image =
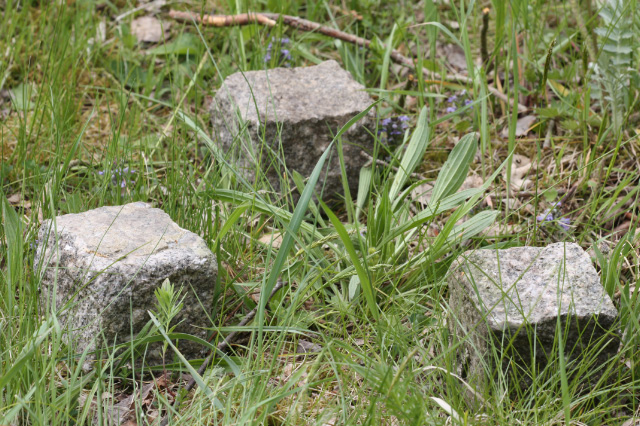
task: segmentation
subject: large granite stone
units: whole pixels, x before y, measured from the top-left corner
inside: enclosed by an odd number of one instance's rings
[[[214,99],[211,109],[213,135],[224,151],[230,154],[234,164],[248,181],[253,183],[257,170],[261,167],[275,191],[282,191],[280,180],[285,172],[288,176],[294,171],[307,178],[337,132],[345,123],[364,110],[373,102],[364,90],[336,61],[330,60],[315,66],[299,68],[282,68],[233,74],[226,78]],[[373,148],[372,130],[375,126],[375,113],[373,109],[342,136],[346,173],[352,196],[356,195],[360,168],[368,161],[361,152],[371,152]],[[317,193],[328,199],[339,197],[343,192],[338,154],[335,148],[316,188]]]
[[[617,323],[617,312],[610,298],[605,292],[587,253],[574,243],[557,243],[544,247],[520,247],[501,250],[485,249],[464,252],[453,264],[448,277],[451,315],[448,321],[454,340],[462,343],[458,351],[459,373],[473,385],[482,390],[486,380],[491,380],[496,370],[495,353],[502,362],[501,369],[523,389],[532,383],[530,371],[533,364],[539,369],[544,368],[550,361],[557,362],[558,336],[556,332],[559,319],[563,337],[565,357],[568,363],[592,358],[601,349],[595,366],[599,366],[616,353],[619,346]]]
[[[203,327],[210,326],[205,310],[211,307],[217,268],[216,258],[198,235],[181,228],[163,211],[141,202],[120,206],[103,207],[77,214],[68,214],[44,222],[39,232],[39,243],[35,258],[35,267],[41,275],[41,307],[43,311],[54,302],[69,333],[68,338],[76,343],[78,351],[98,349],[105,340],[110,345],[127,341],[138,333],[149,320],[148,310],[154,310],[156,301],[154,293],[168,277],[175,289],[183,288],[184,307],[172,324],[179,324],[176,330],[205,338]],[[202,347],[182,340],[178,346],[186,357],[201,356]],[[149,346],[145,359],[149,364],[162,363],[160,345]],[[173,355],[170,348],[166,359]]]

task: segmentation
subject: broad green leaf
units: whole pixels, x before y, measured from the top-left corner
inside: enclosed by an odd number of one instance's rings
[[[36,85],[29,83],[24,83],[20,84],[9,91],[10,98],[16,110],[21,111],[32,110],[36,105],[30,100],[36,95]]]
[[[153,55],[169,55],[173,54],[178,55],[188,55],[199,56],[202,52],[202,44],[200,40],[196,35],[189,33],[182,33],[174,40],[154,48],[147,51],[148,54]]]
[[[462,185],[468,173],[469,167],[477,151],[477,143],[478,135],[475,133],[470,133],[461,138],[452,151],[443,166],[438,176],[433,188],[430,203],[437,203],[444,198],[456,192]]]
[[[369,193],[372,177],[372,170],[370,166],[365,168],[361,168],[359,176],[359,182],[357,198],[356,213],[355,218],[356,222],[357,222],[364,208]]]
[[[452,215],[448,222],[449,226],[445,226],[432,245],[435,250],[431,255],[432,258],[437,258],[449,249],[450,245],[456,243],[458,244],[472,237],[477,235],[494,223],[496,218],[500,213],[496,211],[488,210],[479,213],[463,223],[455,226],[455,222],[460,218],[459,214]]]
[[[464,214],[470,210],[472,206],[476,203],[496,178],[508,162],[512,161],[512,152],[506,159],[485,182],[480,188],[473,188],[454,193],[443,199],[437,203],[428,205],[424,210],[413,217],[410,221],[406,222],[391,230],[381,244],[384,244],[404,233],[432,219],[437,215],[445,211],[458,206],[466,201],[464,209]]]
[[[359,294],[360,284],[360,280],[358,275],[353,275],[350,279],[348,287],[348,297],[350,301],[354,300],[355,298]]]
[[[395,176],[389,192],[389,197],[395,205],[397,195],[411,174],[421,162],[427,147],[430,141],[430,126],[428,122],[428,111],[426,107],[423,107],[419,116],[416,130],[414,131],[403,156],[399,170]]]

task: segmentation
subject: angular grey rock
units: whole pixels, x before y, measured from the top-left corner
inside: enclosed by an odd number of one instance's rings
[[[44,222],[39,232],[34,267],[42,274],[40,299],[43,312],[54,300],[62,321],[72,335],[79,351],[98,349],[104,340],[110,345],[130,340],[131,334],[136,335],[149,320],[148,310],[153,310],[156,304],[155,292],[168,277],[176,290],[182,288],[184,296],[183,309],[171,324],[178,324],[176,331],[205,337],[204,327],[210,326],[205,310],[211,307],[217,271],[217,261],[201,237],[180,227],[163,211],[141,202],[120,206],[103,207],[77,214],[66,214]],[[178,347],[186,357],[201,356],[202,346],[186,341],[180,341]],[[160,344],[149,346],[145,359],[150,364],[162,363]],[[170,360],[173,354],[169,347],[166,358]],[[70,301],[70,308],[62,309]]]
[[[306,179],[338,130],[352,118],[366,109],[373,102],[360,85],[336,61],[330,60],[315,66],[300,68],[282,68],[233,74],[227,77],[215,97],[211,107],[213,136],[226,153],[230,153],[234,164],[249,182],[253,184],[258,168],[262,168],[275,191],[282,191],[280,180],[286,168],[290,173],[294,170]],[[373,108],[365,117],[355,124],[342,136],[346,173],[351,193],[356,195],[360,168],[368,161],[361,153],[373,151],[372,133],[375,126],[375,113]],[[335,198],[343,192],[338,154],[334,149],[316,188],[318,194],[323,194],[323,198]]]
[[[452,335],[462,344],[458,354],[459,373],[480,390],[496,369],[493,346],[502,360],[501,368],[511,376],[516,368],[518,385],[523,389],[532,383],[528,375],[534,358],[538,367],[544,367],[557,352],[556,330],[559,316],[562,329],[565,357],[568,363],[581,360],[587,350],[592,358],[602,348],[597,358],[597,367],[617,353],[619,345],[617,325],[617,311],[603,287],[587,253],[575,243],[557,243],[544,247],[520,247],[501,250],[485,249],[465,252],[453,263],[448,277],[451,315],[448,321]]]

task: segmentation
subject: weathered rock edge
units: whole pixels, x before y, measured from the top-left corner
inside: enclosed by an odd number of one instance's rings
[[[295,68],[277,68],[265,71],[252,71],[232,74],[224,80],[211,105],[212,137],[231,158],[233,164],[252,185],[255,180],[257,167],[261,167],[274,190],[282,192],[280,181],[286,170],[298,172],[303,178],[307,178],[337,132],[346,123],[373,103],[362,85],[357,82],[332,59],[315,66]],[[372,153],[374,140],[372,133],[375,128],[375,112],[373,109],[342,135],[345,166],[349,187],[353,197],[357,192],[360,168],[369,161],[361,152]],[[344,194],[337,150],[333,147],[333,152],[323,171],[316,188],[317,193],[328,199],[335,199]],[[266,147],[261,146],[260,140],[266,141]],[[295,190],[292,195],[297,198],[298,194]],[[291,180],[290,187],[295,188]]]
[[[604,290],[598,275],[587,254],[575,243],[556,243],[545,247],[520,247],[503,250],[485,249],[465,252],[452,264],[448,278],[451,315],[447,321],[455,341],[463,342],[457,351],[459,374],[479,389],[495,376],[487,373],[487,369],[496,373],[495,358],[491,350],[495,348],[502,361],[501,369],[512,377],[517,376],[518,387],[525,389],[533,382],[528,375],[533,359],[539,368],[546,366],[553,351],[558,317],[563,331],[564,353],[568,364],[580,361],[587,350],[593,355],[596,348],[602,351],[597,355],[595,367],[599,367],[617,353],[619,347],[618,314],[611,300]],[[510,347],[503,349],[510,342]]]

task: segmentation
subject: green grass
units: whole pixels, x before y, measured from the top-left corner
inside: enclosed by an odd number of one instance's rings
[[[164,41],[148,46],[138,44],[130,31],[131,21],[145,11],[114,19],[140,5],[130,0],[49,2],[0,0],[0,172],[2,225],[0,232],[0,425],[106,424],[114,402],[133,394],[132,413],[138,424],[158,424],[159,415],[171,410],[170,424],[364,425],[471,424],[501,425],[530,424],[618,425],[638,412],[640,310],[638,302],[638,239],[635,232],[638,194],[638,63],[637,1],[623,1],[631,39],[612,30],[617,18],[594,2],[495,1],[393,2],[393,6],[379,0],[172,3],[172,7],[199,12],[237,13],[264,11],[295,15],[375,41],[370,51],[314,33],[298,32],[282,25],[217,28],[170,22],[163,8]],[[202,236],[219,260],[219,277],[211,319],[214,345],[257,305],[257,319],[243,329],[249,333],[226,357],[218,356],[190,394],[180,395],[181,372],[195,373],[201,360],[178,361],[144,399],[137,393],[152,377],[130,369],[113,346],[104,345],[100,367],[89,373],[82,371],[83,357],[52,310],[39,304],[39,278],[34,269],[34,248],[41,221],[58,215],[143,200],[163,209],[181,226]],[[532,373],[533,391],[509,393],[502,373],[475,392],[485,401],[481,408],[469,406],[464,397],[474,385],[457,376],[455,361],[460,346],[450,340],[447,271],[452,260],[466,249],[546,244],[559,241],[575,242],[591,252],[606,288],[620,312],[621,353],[605,365],[594,365],[597,350],[573,366],[560,343],[550,364]],[[207,104],[225,77],[235,72],[273,68],[276,61],[264,62],[270,37],[290,37],[291,66],[304,66],[335,58],[380,101],[374,107],[379,117],[411,116],[410,132],[394,146],[376,142],[376,156],[388,163],[363,171],[359,191],[338,206],[314,202],[311,193],[323,162],[313,175],[296,178],[300,202],[273,193],[264,174],[247,183],[211,139]],[[454,73],[443,52],[443,44],[459,47],[472,83],[423,76],[421,67],[445,75]],[[517,103],[525,103],[538,120],[527,137],[517,137]],[[541,224],[535,218],[569,192],[558,212],[572,222],[566,231],[557,221]],[[164,341],[171,352],[171,331],[157,309],[147,339]],[[490,7],[487,65],[479,66],[483,7]],[[418,60],[419,70],[408,70],[390,62],[390,47]],[[407,201],[414,189],[427,182],[435,186],[430,204]],[[526,176],[518,176],[514,153],[535,163]],[[290,284],[268,305],[266,298],[279,277]],[[124,188],[110,178],[116,169],[133,168]],[[320,344],[319,352],[296,354],[300,339]],[[482,177],[483,185],[457,191],[470,173]],[[602,74],[594,75],[587,46],[594,44]],[[532,181],[527,194],[509,186],[522,177]],[[585,379],[600,368],[608,374],[586,386]],[[489,86],[500,88],[510,102],[491,96]],[[622,56],[631,69],[618,70],[611,63]],[[177,396],[183,401],[175,412],[168,406]],[[454,94],[458,96],[456,111],[447,112]],[[584,17],[584,31],[575,19],[578,12]]]

